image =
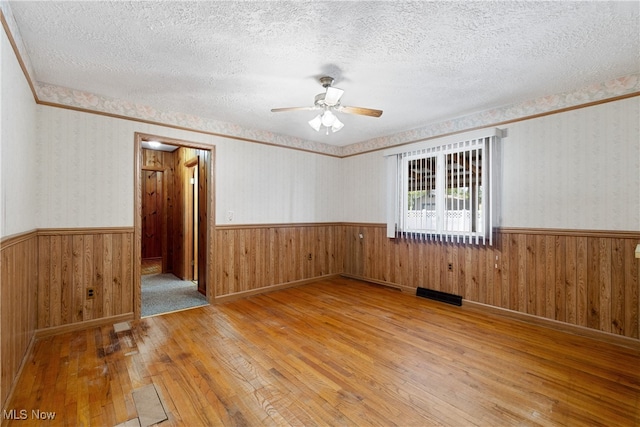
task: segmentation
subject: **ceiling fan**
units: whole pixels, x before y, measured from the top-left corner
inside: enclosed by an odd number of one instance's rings
[[[275,112],[299,111],[304,110],[324,110],[319,114],[307,123],[315,130],[319,131],[323,126],[328,134],[330,130],[337,133],[344,125],[333,112],[337,112],[374,117],[380,117],[384,111],[360,107],[351,107],[341,105],[340,100],[345,90],[343,90],[332,86],[334,79],[328,76],[324,76],[319,79],[322,86],[326,89],[324,93],[321,93],[315,96],[314,106],[305,107],[297,107],[275,108],[270,111]]]

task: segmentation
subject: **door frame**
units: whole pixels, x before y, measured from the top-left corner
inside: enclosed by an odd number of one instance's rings
[[[198,216],[199,212],[198,205],[198,179],[200,163],[199,156],[187,160],[184,165],[187,171],[188,180],[185,180],[185,206],[184,229],[188,230],[189,234],[184,236],[184,240],[187,244],[182,245],[185,249],[183,256],[184,264],[189,266],[187,276],[188,280],[197,281],[198,277],[198,237],[199,233],[198,226]]]
[[[133,253],[133,298],[134,318],[138,320],[141,316],[141,222],[142,189],[141,185],[142,173],[142,142],[153,140],[172,145],[208,151],[211,155],[206,172],[207,178],[206,210],[207,208],[206,231],[207,246],[205,255],[206,265],[206,299],[211,304],[215,302],[214,269],[215,228],[215,166],[215,146],[206,144],[143,133],[135,132],[134,137],[134,230]]]

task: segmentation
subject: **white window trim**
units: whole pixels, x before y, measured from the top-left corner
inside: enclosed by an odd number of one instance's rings
[[[463,233],[442,231],[441,223],[437,228],[441,231],[434,233],[412,233],[412,237],[422,240],[433,240],[455,242],[479,243],[493,245],[493,230],[499,197],[499,141],[503,136],[503,131],[497,128],[491,128],[472,131],[395,147],[384,151],[385,162],[387,174],[386,178],[387,186],[387,237],[396,238],[402,231],[403,225],[401,215],[405,207],[401,203],[399,194],[403,194],[402,203],[406,205],[406,183],[408,179],[400,162],[412,157],[415,152],[414,158],[433,156],[437,158],[437,176],[436,191],[441,197],[436,196],[437,200],[443,200],[444,184],[444,161],[445,155],[454,152],[460,152],[463,147],[471,141],[485,140],[489,138],[488,144],[483,144],[482,160],[483,164],[483,197],[486,202],[484,216],[484,236],[475,235],[473,240]],[[438,215],[437,221],[442,221],[443,205],[437,207]]]

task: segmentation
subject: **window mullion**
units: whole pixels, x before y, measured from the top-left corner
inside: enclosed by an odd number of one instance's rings
[[[436,220],[436,232],[439,237],[439,240],[442,241],[444,232],[444,224],[445,206],[446,202],[445,198],[446,172],[446,166],[443,153],[439,152],[436,157],[436,194],[435,198]]]
[[[401,225],[400,229],[404,234],[406,232],[408,225],[408,198],[409,186],[408,182],[409,170],[409,161],[406,156],[403,157],[402,178],[402,186],[401,190],[402,198],[401,221]]]

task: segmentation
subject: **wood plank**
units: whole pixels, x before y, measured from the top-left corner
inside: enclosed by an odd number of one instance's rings
[[[87,235],[84,237],[83,258],[83,287],[82,291],[83,295],[83,321],[91,320],[95,318],[94,311],[94,299],[87,298],[87,291],[89,287],[93,287],[95,285],[94,280],[94,264],[95,264],[93,255],[94,251],[94,235]]]
[[[640,338],[640,262],[632,256],[635,250],[637,241],[633,239],[626,239],[625,244],[624,269],[625,281],[624,279],[625,287],[624,307],[625,317],[625,336],[636,338]]]
[[[132,418],[131,392],[142,385],[156,384],[169,415],[167,425],[470,425],[635,425],[640,419],[640,373],[635,367],[640,359],[640,344],[623,346],[503,316],[475,307],[454,307],[363,282],[337,278],[216,305],[134,321],[129,335],[114,334],[111,325],[44,338],[36,346],[8,407],[45,407],[61,416],[56,421],[74,424],[114,425]],[[5,426],[20,425],[19,420],[6,420]],[[138,352],[130,353],[133,344]]]
[[[611,240],[610,282],[611,286],[610,291],[610,323],[612,332],[621,335],[625,335],[625,317],[624,313],[625,307],[624,255],[624,240],[615,238]]]
[[[66,324],[72,322],[73,312],[73,290],[74,292],[72,274],[73,252],[73,236],[69,235],[61,236],[61,292],[60,296],[61,302],[60,306],[61,308],[60,319],[59,324]]]
[[[113,236],[110,234],[105,234],[103,237],[102,259],[103,263],[103,289],[101,303],[102,309],[102,313],[101,317],[109,317],[116,314],[114,309],[113,280]]]
[[[588,269],[587,282],[587,326],[596,329],[601,326],[600,318],[602,314],[600,311],[600,301],[601,273],[600,269],[601,265],[599,261],[600,251],[599,239],[589,239],[587,249]]]
[[[123,314],[122,287],[122,282],[123,276],[122,267],[123,263],[122,260],[123,254],[122,250],[123,246],[123,238],[126,236],[118,235],[111,235],[112,243],[111,284],[111,294],[112,314]]]
[[[12,240],[10,245],[2,246],[0,253],[0,306],[0,400],[5,408],[14,383],[14,379],[22,372],[28,369],[25,363],[25,356],[31,347],[33,335],[39,321],[43,320],[38,318],[38,303],[37,294],[40,284],[37,277],[38,265],[38,236],[34,233],[28,233]]]
[[[61,277],[61,260],[62,256],[61,251],[61,236],[56,235],[51,236],[50,247],[50,273],[49,278],[49,306],[49,324],[52,326],[57,326],[61,324],[61,294],[62,290]]]
[[[611,262],[612,258],[611,251],[611,238],[598,238],[599,253],[598,256],[600,266],[599,267],[600,276],[599,279],[599,321],[600,321],[598,329],[607,332],[612,332],[611,301]]]
[[[542,235],[538,235],[533,238],[532,243],[535,247],[534,251],[535,279],[535,310],[531,313],[541,317],[546,317],[547,299],[547,270],[546,261],[547,255],[546,236]]]
[[[502,279],[501,284],[501,302],[500,307],[508,309],[512,309],[513,307],[512,303],[514,283],[509,281],[511,275],[510,271],[512,267],[510,254],[514,251],[511,250],[511,238],[506,235],[500,235],[501,253],[500,257],[501,259]]]
[[[556,255],[555,236],[545,236],[545,261],[544,259],[545,267],[545,287],[546,291],[544,308],[545,307],[544,317],[551,319],[556,319]]]
[[[72,309],[71,323],[81,322],[83,318],[84,285],[83,287],[84,271],[83,255],[84,247],[84,235],[73,235],[72,248],[72,296],[73,294],[71,311]]]
[[[529,252],[527,248],[527,235],[517,235],[513,237],[512,245],[516,249],[512,254],[513,265],[512,274],[512,286],[517,286],[517,290],[516,294],[517,298],[517,303],[514,308],[516,310],[525,313],[529,313],[528,297],[530,296],[529,289],[532,286],[527,279],[527,268],[529,256]],[[515,280],[513,279],[515,274]]]
[[[554,286],[551,287],[554,289],[554,315],[547,317],[564,322],[567,322],[567,314],[568,296],[567,275],[568,261],[566,244],[567,240],[566,236],[553,236],[554,256],[551,261],[555,269],[554,279]]]
[[[50,303],[51,299],[50,294],[50,283],[49,279],[51,274],[50,263],[50,236],[38,236],[38,311],[38,328],[46,328],[52,326],[50,322]]]
[[[588,326],[589,321],[588,290],[589,263],[588,244],[588,239],[585,237],[577,237],[576,248],[576,276],[577,280],[576,285],[576,324],[582,326]]]

